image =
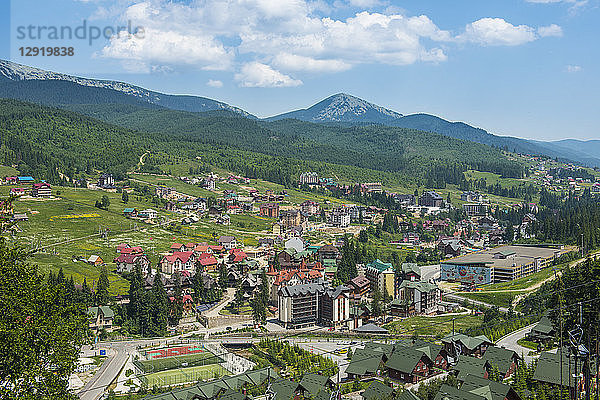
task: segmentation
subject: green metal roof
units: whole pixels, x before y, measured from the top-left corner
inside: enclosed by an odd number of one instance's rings
[[[300,382],[300,386],[312,396],[316,396],[320,391],[325,390],[330,377],[322,375],[311,373],[313,374],[305,374]]]
[[[410,374],[415,368],[418,362],[423,358],[429,358],[422,352],[414,349],[408,348],[404,348],[400,347],[391,355],[385,364],[386,367],[397,371]]]
[[[391,263],[385,263],[378,259],[377,259],[371,263],[367,264],[367,267],[371,267],[375,268],[381,272],[382,272],[388,269],[393,268]]]
[[[379,381],[373,381],[365,391],[361,394],[364,400],[381,400],[391,398],[393,394],[393,389],[390,387]]]
[[[290,380],[278,380],[271,384],[271,389],[275,394],[275,400],[290,400],[294,398],[299,385],[298,383]]]
[[[512,389],[510,385],[505,384],[493,381],[480,377],[470,375],[466,375],[460,388],[462,390],[481,395],[489,400],[504,400]]]
[[[419,276],[421,276],[420,267],[415,263],[403,263],[401,266],[402,272],[406,274],[412,272],[418,275]]]
[[[333,259],[323,259],[323,265],[326,267],[336,266],[337,264],[337,260]]]
[[[430,292],[434,290],[438,289],[437,285],[431,283],[420,281],[411,281],[405,280],[401,282],[400,288],[406,288],[415,289],[421,292]]]
[[[485,368],[487,361],[482,359],[463,355],[458,358],[459,359],[457,363],[453,368],[454,370],[459,371],[459,380],[467,375],[471,375],[481,377],[483,377],[485,373]]]
[[[410,390],[409,389],[405,389],[397,398],[397,400],[421,400],[419,397]]]
[[[346,373],[356,375],[361,375],[375,374],[379,368],[382,361],[383,353],[378,354],[360,349],[358,349],[353,355],[351,360],[346,369]]]
[[[483,359],[487,361],[490,365],[498,368],[504,374],[508,372],[513,361],[513,358],[519,358],[518,354],[514,351],[494,346],[489,346],[483,355]]]
[[[540,319],[540,321],[532,328],[531,332],[535,334],[536,333],[546,335],[550,335],[554,330],[553,324],[552,323],[548,317],[545,316]]]
[[[101,306],[97,307],[88,307],[88,315],[92,318],[97,318],[99,312],[101,311],[103,315],[107,318],[112,318],[114,317],[114,313],[110,307],[106,306]]]
[[[463,391],[451,386],[445,384],[440,387],[439,391],[435,396],[434,400],[488,400],[484,397],[467,391]]]
[[[392,344],[388,344],[373,342],[367,342],[364,347],[364,351],[369,352],[375,352],[379,353],[384,354],[389,357],[393,352],[394,350],[394,345]]]
[[[552,384],[560,384],[561,378],[560,356],[559,352],[555,353],[541,352],[533,377],[534,380]],[[573,387],[575,386],[574,379],[569,377],[569,370],[573,375],[575,371],[575,365],[573,356],[570,360],[570,367],[569,365],[568,348],[562,351],[562,386]],[[578,371],[581,372],[581,363],[578,363]]]
[[[468,350],[473,350],[482,344],[486,343],[493,344],[493,342],[484,335],[480,335],[475,337],[471,337],[463,334],[458,333],[453,335],[451,334],[443,338],[442,341],[444,343],[448,343],[458,341],[464,345]]]

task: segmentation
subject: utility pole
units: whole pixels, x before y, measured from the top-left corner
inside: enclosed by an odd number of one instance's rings
[[[559,320],[560,324],[559,351],[560,378],[560,399],[563,400],[563,329],[562,306],[563,301],[562,298],[562,281],[561,276],[557,274],[556,267],[554,270],[555,278],[557,278],[559,283]]]

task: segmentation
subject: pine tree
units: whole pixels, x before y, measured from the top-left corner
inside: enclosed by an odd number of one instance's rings
[[[219,265],[219,272],[218,270],[219,276],[218,280],[220,288],[227,288],[228,284],[228,280],[227,269],[224,262]]]
[[[153,334],[157,336],[163,336],[166,332],[168,321],[168,315],[169,309],[168,302],[168,298],[162,282],[162,276],[160,271],[157,271],[150,293],[151,294],[150,298],[152,323],[151,328]]]
[[[97,285],[96,296],[96,301],[97,305],[107,305],[110,299],[110,296],[108,291],[110,284],[108,277],[108,273],[107,269],[105,265],[103,265],[100,270],[100,274]]]

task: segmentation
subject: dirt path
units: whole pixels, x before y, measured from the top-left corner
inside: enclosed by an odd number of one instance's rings
[[[147,151],[145,153],[140,156],[139,161],[139,165],[140,167],[144,165],[145,165],[144,162],[144,157],[148,155],[151,152]]]

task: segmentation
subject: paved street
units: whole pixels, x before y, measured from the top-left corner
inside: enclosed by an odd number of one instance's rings
[[[532,350],[522,346],[517,343],[517,341],[523,338],[530,332],[532,328],[535,324],[527,326],[499,339],[496,344],[501,347],[511,350],[515,351],[518,355],[523,355],[525,361],[529,363],[536,357],[528,356],[528,353]]]
[[[467,298],[454,293],[455,292],[445,291],[443,294],[444,299],[447,299],[452,300],[456,302],[463,303],[461,302],[466,301],[470,304],[481,306],[489,308],[493,307],[493,305],[480,301]],[[499,310],[505,313],[509,311],[507,307],[499,307]]]
[[[115,350],[114,354],[108,357],[100,368],[92,378],[78,393],[81,400],[98,400],[103,394],[105,389],[117,376],[125,364],[128,356],[128,346],[123,345],[121,346],[102,346],[105,347],[110,347]]]

